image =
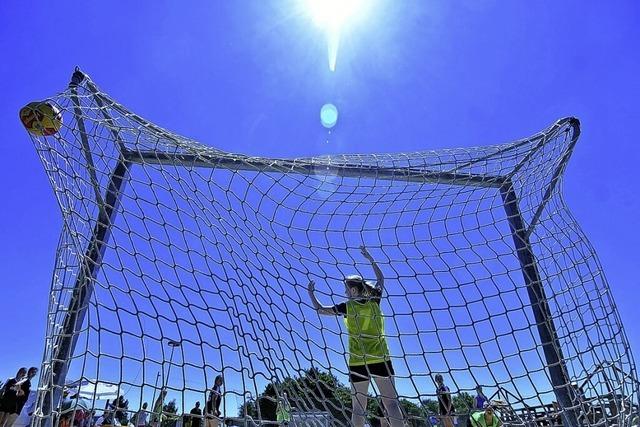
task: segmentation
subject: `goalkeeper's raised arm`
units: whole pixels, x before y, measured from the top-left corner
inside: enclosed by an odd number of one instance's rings
[[[377,287],[381,296],[384,289],[384,276],[381,270],[376,262],[365,246],[363,244],[360,248],[362,255],[370,262],[376,276],[376,289]]]

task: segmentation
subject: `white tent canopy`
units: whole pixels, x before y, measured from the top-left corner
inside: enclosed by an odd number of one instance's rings
[[[113,384],[103,382],[96,380],[83,379],[69,383],[66,386],[69,390],[71,394],[77,393],[79,397],[90,401],[95,400],[107,400],[116,399],[118,396],[118,386]]]

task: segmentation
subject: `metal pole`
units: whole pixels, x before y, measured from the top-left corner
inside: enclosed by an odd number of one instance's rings
[[[169,366],[166,379],[165,384],[163,384],[163,387],[169,382],[171,369],[172,365],[173,356],[175,348],[181,346],[181,341],[171,340],[169,340],[167,344],[171,347],[171,351],[170,355]]]
[[[66,379],[69,361],[73,354],[78,337],[77,333],[82,326],[93,290],[93,282],[97,276],[110,234],[110,230],[118,208],[121,194],[128,176],[129,163],[121,159],[111,175],[105,199],[105,206],[98,218],[89,244],[81,261],[80,271],[76,280],[60,333],[56,337],[56,343],[52,350],[50,383],[47,387],[42,403],[42,414],[44,418],[44,425],[49,425],[52,409],[58,407]]]
[[[169,340],[168,344],[171,348],[169,364],[167,375],[163,380],[163,385],[162,389],[165,389],[169,380],[172,364],[173,356],[175,348],[181,345],[181,341]],[[161,415],[163,410],[164,404],[164,396],[161,391],[160,397],[161,399],[161,408],[159,416],[159,425],[161,425]],[[164,369],[163,374],[164,376]],[[154,393],[155,396],[155,390]]]
[[[188,153],[179,153],[152,151],[136,151],[128,150],[123,153],[124,158],[133,163],[145,165],[167,165],[174,166],[227,169],[236,171],[243,170],[264,173],[269,173],[311,175],[326,175],[356,178],[369,178],[377,180],[388,180],[400,182],[416,182],[420,183],[429,182],[440,184],[499,188],[504,183],[504,177],[499,176],[429,170],[417,168],[381,168],[366,164],[349,164],[337,160],[333,163],[311,159],[271,159],[242,156],[236,156],[225,153],[212,152]]]
[[[120,198],[129,174],[130,162],[121,157],[115,167],[110,177],[104,199],[96,195],[96,201],[99,205],[99,214],[90,241],[80,262],[80,268],[66,312],[60,332],[55,339],[55,343],[52,349],[50,375],[42,401],[42,426],[50,426],[52,422],[51,415],[53,409],[58,407],[61,399],[63,388],[65,384],[69,361],[73,354],[78,337],[77,333],[82,326],[93,290],[93,283],[99,271],[101,263],[110,235],[111,226],[114,221],[120,202]],[[77,71],[73,75],[71,85],[76,86],[82,83],[84,75]],[[79,111],[75,109],[76,119],[78,123],[82,122]],[[47,382],[47,375],[42,377]],[[80,136],[86,139],[86,134]],[[90,152],[84,155],[90,157]]]
[[[163,383],[163,387],[166,387],[169,380],[171,369],[172,362],[174,350],[175,350],[175,347],[171,346],[171,350],[170,355],[169,365],[166,378],[164,379]]]
[[[160,372],[158,372],[156,378],[152,397],[151,404],[152,405],[155,405],[155,396],[157,388],[159,377],[160,379]],[[152,406],[152,412],[154,408],[153,406]]]
[[[507,180],[500,189],[505,209],[523,274],[547,366],[554,392],[558,401],[563,409],[563,425],[572,427],[579,426],[575,411],[572,407],[574,401],[570,383],[552,315],[547,300],[546,294],[541,279],[534,254],[531,247],[528,234],[519,208],[517,196],[510,180]]]

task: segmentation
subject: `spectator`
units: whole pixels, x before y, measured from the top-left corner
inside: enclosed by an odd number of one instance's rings
[[[19,414],[20,414],[28,399],[31,391],[31,379],[38,373],[38,368],[34,367],[30,367],[28,371],[26,377],[16,384],[16,387],[20,387],[17,391],[16,411],[15,416],[9,425],[11,426]]]
[[[191,420],[191,427],[201,427],[202,423],[202,411],[200,408],[200,401],[196,401],[194,408],[192,408],[190,412],[191,416],[190,418]]]
[[[218,375],[215,379],[214,384],[208,398],[205,409],[206,421],[206,427],[219,427],[220,420],[219,418],[221,414],[220,409],[222,398],[222,393],[221,388],[223,384],[223,379],[222,375]]]
[[[79,427],[88,427],[90,422],[90,413],[88,410],[81,408],[77,408],[75,412],[74,419],[74,426]]]
[[[105,425],[115,425],[114,412],[111,408],[111,405],[108,405],[110,406],[104,410],[102,424]]]
[[[129,401],[124,399],[124,395],[120,395],[113,403],[115,413],[114,414],[115,419],[122,425],[127,425],[129,420],[128,419],[128,407]]]
[[[476,396],[474,397],[473,412],[478,411],[483,411],[488,401],[488,398],[484,395],[483,390],[481,385],[477,385],[476,388]]]
[[[87,412],[87,418],[85,423],[85,427],[94,427],[95,425],[96,418],[95,415],[95,410],[92,410]]]
[[[140,410],[134,415],[133,424],[134,426],[139,427],[145,427],[147,424],[148,413],[147,409],[148,407],[148,403],[144,402]]]
[[[24,379],[27,372],[26,368],[20,368],[15,377],[7,380],[4,384],[1,390],[0,405],[0,427],[10,427],[16,419],[19,412],[17,412],[19,401],[22,401],[22,395],[18,395],[19,392],[22,393],[21,383]],[[21,410],[24,403],[20,406],[20,410]]]
[[[439,374],[435,375],[435,380],[437,387],[436,392],[438,397],[439,407],[439,411],[442,421],[444,427],[453,427],[453,419],[452,421],[453,407],[452,400],[450,390],[444,383],[443,376]]]

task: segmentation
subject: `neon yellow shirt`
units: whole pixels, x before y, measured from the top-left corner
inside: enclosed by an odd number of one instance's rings
[[[346,304],[346,311],[345,322],[347,330],[349,334],[349,349],[350,355],[349,366],[360,366],[368,364],[380,363],[390,360],[388,348],[384,331],[384,318],[380,308],[379,299],[369,299],[367,300],[349,300]]]

